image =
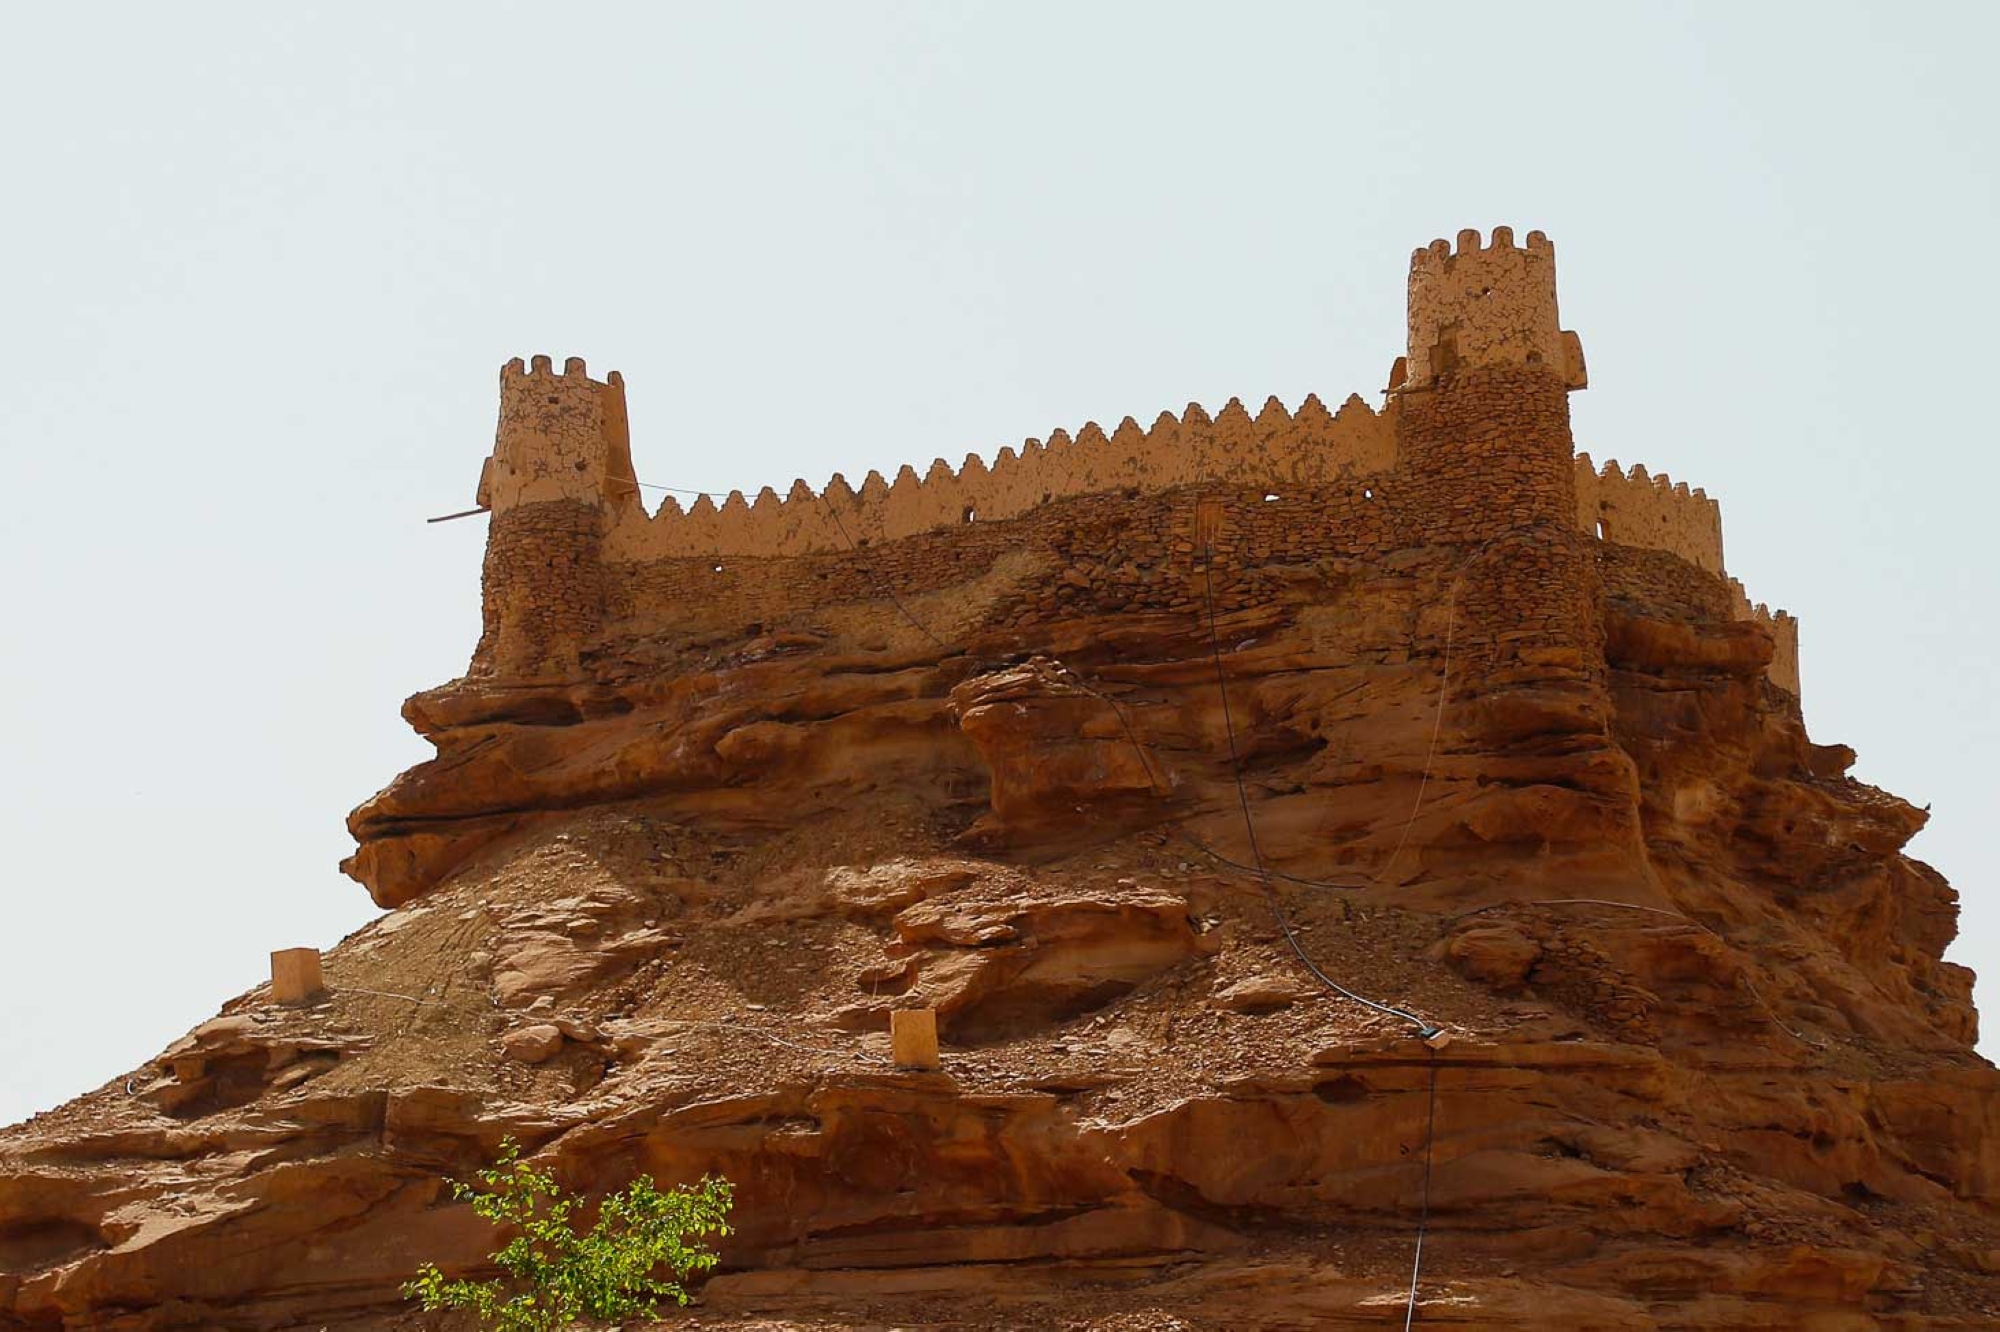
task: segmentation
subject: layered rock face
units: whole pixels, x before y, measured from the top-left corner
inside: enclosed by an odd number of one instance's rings
[[[1422,1224],[1414,1324],[1474,1328],[1981,1328],[2000,1318],[2000,1076],[1975,1053],[1969,973],[1941,960],[1956,920],[1953,890],[1902,850],[1924,815],[1846,776],[1852,752],[1808,740],[1796,695],[1771,679],[1772,631],[1738,614],[1725,577],[1672,553],[1590,539],[1576,529],[1564,391],[1582,378],[1550,310],[1526,341],[1458,334],[1426,304],[1424,382],[1399,378],[1397,464],[1332,480],[1055,495],[1026,514],[779,559],[613,561],[617,515],[568,493],[496,513],[486,635],[469,675],[405,706],[439,753],[354,812],[355,873],[389,912],[326,956],[327,996],[289,1008],[252,991],[135,1074],[0,1136],[0,1328],[417,1328],[395,1293],[419,1260],[470,1270],[492,1240],[439,1180],[475,1169],[511,1133],[583,1192],[717,1171],[736,1181],[738,1229],[686,1326],[725,1328],[1277,1329],[1402,1326]],[[943,1070],[899,1071],[888,1059],[891,1009],[937,1011]]]

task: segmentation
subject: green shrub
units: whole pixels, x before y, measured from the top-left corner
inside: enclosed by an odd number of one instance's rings
[[[716,1255],[697,1241],[703,1236],[730,1234],[726,1219],[734,1199],[731,1183],[716,1176],[661,1192],[646,1175],[602,1200],[595,1225],[584,1235],[576,1234],[569,1219],[581,1200],[564,1196],[554,1177],[522,1161],[519,1146],[509,1137],[494,1165],[477,1173],[478,1185],[449,1180],[455,1198],[470,1201],[476,1214],[514,1234],[490,1259],[504,1275],[487,1281],[448,1280],[434,1264],[425,1264],[402,1292],[427,1310],[469,1309],[485,1327],[505,1332],[556,1332],[584,1316],[602,1320],[656,1316],[661,1299],[685,1306],[690,1298],[680,1281],[715,1264]]]

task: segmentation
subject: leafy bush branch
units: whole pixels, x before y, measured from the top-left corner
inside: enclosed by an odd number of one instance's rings
[[[402,1292],[427,1310],[460,1309],[473,1311],[483,1327],[503,1332],[558,1332],[583,1316],[603,1320],[656,1316],[662,1300],[685,1306],[691,1299],[682,1283],[693,1274],[712,1268],[718,1259],[700,1240],[731,1233],[726,1220],[733,1202],[732,1184],[716,1176],[661,1192],[646,1175],[601,1202],[594,1227],[579,1236],[570,1220],[582,1200],[564,1194],[553,1176],[522,1160],[518,1144],[507,1138],[494,1165],[477,1172],[478,1185],[450,1180],[454,1197],[470,1202],[477,1215],[514,1233],[489,1259],[504,1275],[486,1281],[450,1280],[433,1264],[425,1264]]]

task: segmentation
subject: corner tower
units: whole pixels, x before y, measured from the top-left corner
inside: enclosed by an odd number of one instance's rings
[[[1586,385],[1581,344],[1559,324],[1553,245],[1538,231],[1516,246],[1511,229],[1499,226],[1485,245],[1478,230],[1461,231],[1455,246],[1440,239],[1412,255],[1408,284],[1407,349],[1392,369],[1390,390],[1396,406],[1397,463],[1424,543],[1456,548],[1453,602],[1471,670],[1498,684],[1601,679],[1603,662],[1595,551],[1576,527],[1576,478],[1567,394]]]
[[[1459,232],[1456,248],[1441,239],[1413,253],[1408,283],[1408,349],[1391,370],[1390,392],[1398,401],[1398,457],[1425,517],[1427,540],[1449,544],[1477,544],[1531,524],[1573,524],[1576,500],[1567,394],[1586,383],[1580,340],[1559,327],[1553,247],[1541,232],[1530,232],[1525,246],[1515,246],[1511,228],[1497,227],[1488,246],[1474,229]]]
[[[482,467],[476,501],[492,513],[483,569],[483,629],[471,673],[517,680],[571,677],[578,672],[584,643],[602,627],[607,587],[602,558],[603,537],[622,508],[641,508],[631,459],[624,381],[615,371],[602,382],[591,379],[581,358],[569,358],[558,376],[549,357],[537,355],[526,365],[516,357],[500,373],[500,411],[494,450]]]
[[[1460,231],[1456,248],[1441,239],[1413,253],[1408,283],[1408,350],[1392,374],[1391,390],[1431,386],[1464,366],[1545,366],[1560,372],[1566,389],[1584,389],[1588,382],[1579,338],[1559,326],[1553,245],[1541,231],[1530,231],[1523,246],[1515,246],[1511,227],[1495,227],[1490,245],[1482,246],[1478,230]]]
[[[637,502],[638,489],[631,461],[629,427],[623,379],[615,370],[601,382],[589,378],[583,358],[569,357],[560,376],[553,373],[551,358],[537,354],[527,366],[517,357],[507,363],[500,372],[500,411],[494,451],[482,467],[477,502],[499,514],[520,505],[567,500],[592,504]]]

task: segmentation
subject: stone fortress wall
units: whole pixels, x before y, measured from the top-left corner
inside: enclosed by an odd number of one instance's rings
[[[922,476],[906,465],[891,482],[871,471],[857,490],[837,473],[819,492],[798,479],[782,497],[768,486],[753,499],[732,491],[720,506],[704,494],[686,508],[670,496],[649,514],[632,463],[622,378],[594,381],[576,357],[557,375],[548,357],[511,361],[501,372],[501,411],[495,449],[480,477],[478,503],[495,515],[486,569],[490,607],[482,651],[567,671],[590,628],[634,603],[622,580],[679,587],[687,578],[646,566],[685,562],[692,574],[739,573],[752,560],[772,592],[794,582],[778,564],[808,557],[845,557],[864,545],[878,566],[894,545],[922,535],[927,565],[952,548],[1004,550],[1008,538],[990,528],[1081,497],[1161,495],[1194,487],[1255,492],[1287,511],[1309,495],[1319,504],[1393,499],[1398,541],[1472,544],[1484,529],[1555,517],[1592,539],[1671,554],[1719,580],[1725,578],[1719,506],[1701,490],[1573,453],[1563,396],[1587,383],[1580,340],[1557,324],[1553,247],[1539,231],[1518,248],[1504,226],[1484,245],[1475,230],[1416,251],[1410,262],[1407,353],[1391,368],[1389,397],[1380,412],[1351,395],[1332,413],[1313,395],[1292,412],[1272,397],[1253,415],[1235,398],[1213,417],[1196,403],[1142,427],[1129,416],[1109,433],[1094,423],[1000,451],[992,466],[973,454],[956,470],[938,458]],[[1753,605],[1731,579],[1736,617],[1762,621],[1778,640],[1770,678],[1797,694],[1797,623],[1784,613]],[[814,558],[812,581],[845,583]],[[1328,529],[1350,525],[1330,509],[1321,520]]]
[[[851,542],[893,540],[924,532],[1017,517],[1053,500],[1117,490],[1163,491],[1193,484],[1307,486],[1390,471],[1395,453],[1393,421],[1353,395],[1331,414],[1316,396],[1309,396],[1295,413],[1270,397],[1254,417],[1234,398],[1214,417],[1192,402],[1179,417],[1164,411],[1145,429],[1129,417],[1108,433],[1092,421],[1072,435],[1057,428],[1045,442],[1028,439],[1019,451],[1003,447],[990,468],[974,453],[956,470],[938,458],[921,477],[906,464],[891,483],[872,470],[857,491],[838,473],[818,493],[798,479],[783,498],[767,487],[752,501],[733,491],[719,507],[705,494],[684,511],[671,495],[645,524],[621,521],[611,544],[620,557],[637,559],[679,555],[794,555],[849,548]]]

